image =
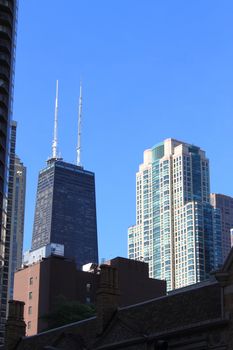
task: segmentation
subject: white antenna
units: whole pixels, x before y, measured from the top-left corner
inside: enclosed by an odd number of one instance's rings
[[[77,149],[77,165],[80,166],[81,166],[81,126],[82,108],[82,84],[80,81],[80,91],[79,100],[78,117],[78,136]]]
[[[57,133],[58,115],[58,79],[56,82],[56,92],[55,107],[55,111],[54,128],[54,135],[52,145],[52,158],[56,159],[57,157]]]

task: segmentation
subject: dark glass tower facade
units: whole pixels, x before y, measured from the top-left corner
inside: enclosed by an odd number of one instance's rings
[[[10,241],[10,231],[7,232],[7,202],[8,186],[9,164],[9,153],[10,127],[12,110],[14,67],[15,47],[15,33],[17,9],[17,0],[0,0],[0,345],[3,341],[4,335],[4,330],[7,308],[8,270],[9,263]]]
[[[48,162],[48,166],[39,173],[33,232],[32,243],[32,250],[34,250],[51,243],[63,244],[65,256],[70,258],[75,259],[78,269],[84,264],[91,262],[98,262],[97,228],[96,211],[95,184],[94,173],[83,169],[82,167],[67,163],[61,160],[52,159]]]

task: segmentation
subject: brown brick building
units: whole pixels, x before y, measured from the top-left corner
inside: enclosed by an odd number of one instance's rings
[[[74,261],[54,256],[51,257],[17,271],[15,275],[14,300],[19,300],[25,302],[24,313],[24,319],[27,325],[26,332],[27,335],[37,334],[48,327],[48,323],[44,317],[52,312],[55,306],[56,297],[63,296],[69,301],[79,300],[82,303],[87,303],[96,304],[96,293],[99,286],[99,280],[100,276],[97,268],[92,272],[85,272],[77,269]],[[119,257],[106,262],[107,264],[117,269],[120,293],[118,302],[120,306],[125,306],[154,298],[166,294],[166,282],[149,278],[148,273],[148,264]]]
[[[99,350],[117,349],[132,350],[154,350],[158,349],[187,350],[220,350],[233,349],[233,249],[232,249],[221,270],[215,273],[211,280],[174,291],[165,296],[130,306],[118,307],[119,289],[117,282],[117,269],[107,265],[101,266],[99,286],[97,297],[97,316],[30,337],[22,337],[22,313],[15,312],[15,317],[10,318],[7,323],[7,340],[11,339],[12,334],[15,346],[11,340],[10,346],[6,346],[5,350],[27,350],[32,349],[36,350],[49,349],[57,350],[61,349],[76,350],[92,349]],[[20,303],[15,302],[15,309],[22,307]],[[16,342],[17,331],[19,336]]]

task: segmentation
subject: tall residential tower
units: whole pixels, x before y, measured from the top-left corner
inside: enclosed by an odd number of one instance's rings
[[[12,116],[13,85],[14,79],[14,69],[15,47],[16,28],[17,6],[17,0],[9,0],[7,1],[0,1],[0,83],[0,157],[0,345],[3,341],[4,337],[4,330],[7,308],[8,271],[10,247],[10,231],[7,232],[6,224],[7,220],[7,194],[8,188],[7,184],[8,180],[9,164],[9,153],[10,127]]]
[[[128,256],[133,259],[147,261],[149,265],[150,276],[159,279],[166,279],[168,290],[174,289],[198,282],[207,278],[211,270],[217,267],[222,263],[221,246],[221,228],[220,215],[218,209],[213,209],[209,202],[210,189],[209,180],[209,162],[204,152],[198,147],[172,139],[166,139],[165,141],[144,152],[144,162],[139,166],[139,171],[136,175],[136,225],[129,228],[128,233]]]

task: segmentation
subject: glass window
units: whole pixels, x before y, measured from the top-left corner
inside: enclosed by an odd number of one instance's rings
[[[89,283],[87,283],[86,286],[86,291],[89,292],[90,292],[91,288],[91,284]]]

